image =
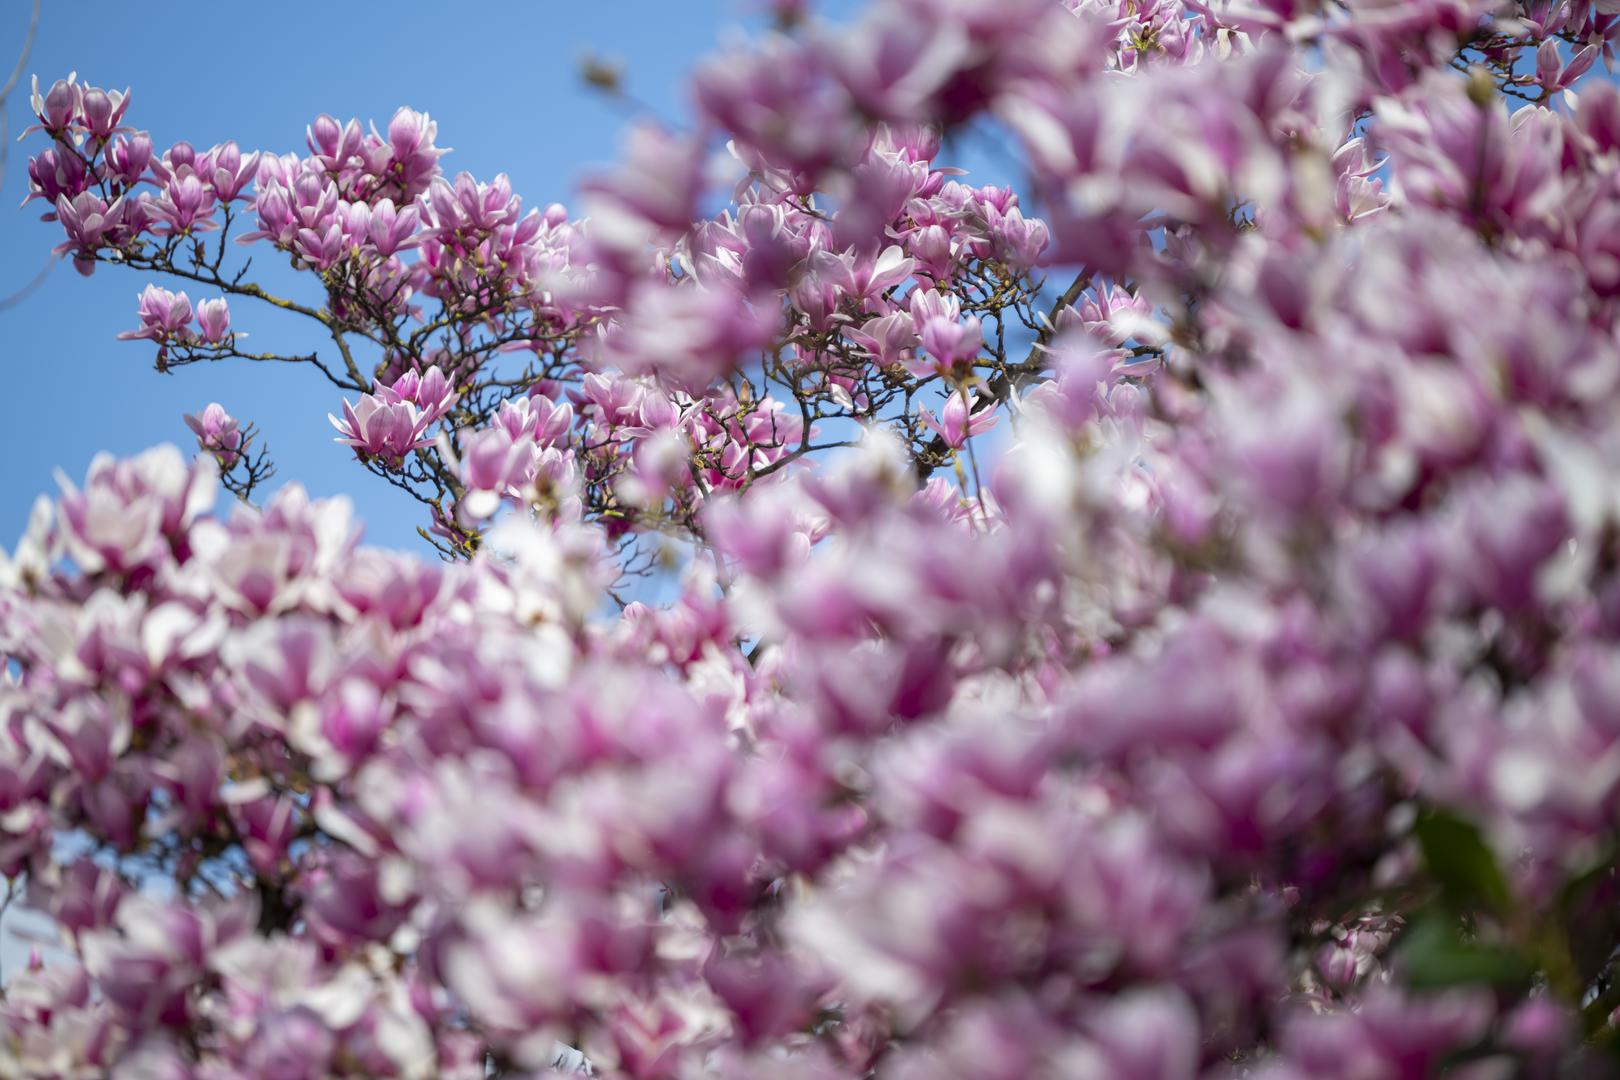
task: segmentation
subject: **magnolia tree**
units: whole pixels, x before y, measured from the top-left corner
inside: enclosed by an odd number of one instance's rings
[[[199,448],[104,460],[39,508],[0,574],[0,870],[61,939],[0,989],[0,1075],[22,1077],[531,1077],[559,1067],[621,1077],[1386,1078],[1615,1075],[1620,950],[1620,91],[1606,79],[1620,3],[1476,0],[880,0],[854,26],[829,28],[782,4],[782,30],[698,69],[689,128],[635,130],[618,169],[587,181],[582,210],[525,210],[504,177],[448,176],[429,116],[402,108],[382,130],[320,116],[299,153],[153,145],[124,95],[66,80],[37,95],[31,185],[81,273],[135,271],[146,283],[135,329],[165,370],[207,360],[299,364],[359,466],[418,500],[439,560],[361,547],[346,504],[261,487],[271,467],[253,430],[216,404],[187,419]],[[971,186],[943,163],[969,134],[1004,143],[1013,188]],[[263,304],[303,316],[331,342],[308,355],[238,331]],[[307,275],[304,300],[260,285],[236,244]],[[648,605],[654,578],[679,582],[672,603]],[[221,479],[241,504],[212,511]]]

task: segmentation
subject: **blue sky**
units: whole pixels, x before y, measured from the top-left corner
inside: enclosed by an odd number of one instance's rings
[[[426,111],[438,122],[446,172],[465,170],[484,180],[503,170],[529,206],[574,202],[575,182],[592,167],[612,162],[633,112],[582,87],[580,58],[591,52],[623,61],[629,91],[668,119],[690,115],[681,76],[739,26],[762,22],[754,0],[565,4],[548,0],[487,0],[463,6],[395,5],[404,17],[380,18],[374,5],[292,1],[266,6],[173,0],[157,8],[47,1],[27,70],[45,85],[75,69],[84,83],[134,91],[126,123],[149,130],[160,150],[182,138],[201,149],[233,137],[248,149],[304,152],[304,127],[322,112],[384,126],[399,104]],[[311,368],[228,363],[157,375],[149,343],[114,340],[135,323],[136,297],[148,278],[105,265],[87,280],[60,262],[37,291],[0,317],[0,546],[11,548],[38,493],[54,491],[56,468],[77,481],[99,450],[127,455],[166,441],[189,445],[181,416],[215,400],[260,427],[278,465],[277,483],[296,480],[318,495],[347,494],[355,501],[372,543],[427,550],[414,536],[419,507],[354,464],[348,450],[336,445],[325,414],[340,411],[339,395]],[[59,225],[39,222],[40,202],[15,210],[26,193],[26,158],[44,146],[37,135],[13,144],[0,195],[0,295],[8,295],[33,279],[60,238]],[[233,300],[233,319],[254,347],[286,352],[320,344],[301,324]],[[25,4],[0,8],[0,65],[8,70],[25,33]],[[31,122],[26,76],[7,105],[13,137]],[[314,301],[311,283],[275,266],[264,277]],[[848,12],[859,6],[851,0],[819,4],[823,12]],[[274,261],[270,249],[255,245],[255,270]]]

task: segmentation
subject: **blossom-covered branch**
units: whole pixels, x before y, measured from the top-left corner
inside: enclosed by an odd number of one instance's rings
[[[143,292],[135,331],[165,363],[299,360],[345,392],[320,405],[364,468],[423,501],[448,565],[360,546],[347,504],[288,485],[253,507],[249,430],[216,405],[189,419],[200,450],[103,459],[40,506],[0,578],[0,867],[61,938],[0,992],[0,1074],[513,1077],[584,1066],[601,1076],[1295,1078],[1608,1075],[1620,1037],[1620,877],[1620,90],[1601,77],[1620,19],[1605,3],[880,0],[848,28],[803,18],[698,70],[691,131],[637,130],[619,169],[590,181],[584,215],[525,210],[504,179],[445,178],[433,122],[402,109],[383,133],[321,117],[298,155],[154,147],[124,125],[130,98],[63,81],[35,101],[46,139],[29,172],[83,271],[115,264],[174,279]],[[227,264],[231,238],[271,248],[322,283],[320,307],[280,300]],[[313,319],[337,351],[307,358],[240,349],[255,302]],[[1019,188],[967,186],[947,164],[949,142],[981,131],[1016,147]],[[679,596],[656,606],[623,582],[655,568],[679,579]],[[240,470],[241,506],[210,514],[220,471]]]

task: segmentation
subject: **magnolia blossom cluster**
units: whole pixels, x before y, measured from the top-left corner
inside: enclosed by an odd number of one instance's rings
[[[231,480],[249,436],[219,404],[187,419],[201,450],[103,459],[38,507],[0,579],[0,868],[54,934],[0,989],[0,1074],[298,1078],[538,1076],[559,1069],[622,1077],[1388,1080],[1611,1075],[1620,1023],[1620,90],[1594,75],[1620,25],[1606,3],[882,0],[848,29],[814,24],[733,50],[694,77],[695,129],[633,133],[621,169],[587,183],[587,218],[524,210],[504,180],[443,179],[433,124],[405,109],[383,135],[321,118],[303,156],[152,148],[122,125],[128,97],[61,82],[34,106],[51,145],[29,167],[82,269],[117,262],[306,315],[329,329],[336,354],[306,359],[348,394],[332,423],[365,468],[426,501],[442,563],[362,546],[348,507],[287,486],[255,506]],[[225,314],[154,285],[141,300],[142,332],[171,362],[241,355]],[[321,279],[327,302],[303,308],[221,270],[235,221]],[[947,163],[948,137],[988,129],[1016,150],[1027,187],[968,186]],[[220,472],[243,503],[213,512]]]
[[[139,297],[140,329],[121,333],[117,336],[123,340],[150,340],[165,346],[172,343],[222,345],[231,337],[229,308],[226,300],[222,298],[201,301],[194,306],[186,292],[172,292],[157,285],[148,285]]]
[[[403,108],[381,134],[323,116],[306,131],[307,154],[242,153],[231,142],[201,153],[183,142],[160,154],[145,134],[100,122],[96,104],[106,92],[66,80],[37,100],[41,128],[53,142],[30,162],[31,197],[45,200],[68,235],[61,247],[86,274],[105,262],[176,276],[248,302],[267,302],[317,321],[335,341],[335,357],[243,352],[224,300],[192,304],[188,295],[151,284],[140,299],[140,328],[122,336],[155,342],[161,367],[239,356],[312,365],[346,393],[338,432],[366,467],[430,505],[445,551],[466,555],[498,507],[562,506],[618,529],[691,532],[709,495],[739,489],[831,444],[848,442],[851,423],[897,421],[918,449],[943,464],[962,444],[936,441],[937,416],[984,374],[1005,368],[1016,342],[981,357],[989,328],[1037,329],[1038,263],[1050,245],[1047,225],[1025,215],[1011,188],[968,186],[938,162],[943,132],[928,111],[909,106],[878,124],[839,119],[837,153],[777,162],[774,149],[731,139],[730,206],[702,220],[718,179],[709,152],[757,87],[721,77],[718,65],[697,80],[704,121],[691,136],[637,129],[621,169],[586,181],[585,219],[572,222],[561,205],[526,211],[505,177],[442,176],[435,123]],[[318,308],[275,297],[227,268],[227,235],[246,245],[270,244],[320,280],[327,301]],[[528,449],[500,411],[539,398],[572,408],[575,424]],[[395,382],[437,369],[456,395],[454,411],[412,410],[395,399]],[[855,77],[826,68],[844,44],[831,36],[791,47],[805,80]],[[646,400],[654,423],[626,417],[624,404]],[[1055,6],[1048,14],[1071,36],[1082,23]],[[736,382],[739,365],[765,354],[772,361]],[[526,460],[551,447],[569,468]],[[861,108],[851,86],[837,108]],[[783,118],[809,131],[815,117]]]

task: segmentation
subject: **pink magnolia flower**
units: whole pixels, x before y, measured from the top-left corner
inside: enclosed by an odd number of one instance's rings
[[[888,315],[873,319],[857,328],[844,330],[844,336],[868,352],[876,363],[885,367],[904,361],[918,340],[912,316],[906,311],[897,311]]]
[[[1134,336],[1137,327],[1149,322],[1153,308],[1151,303],[1118,284],[1105,282],[1084,298],[1078,309],[1081,322],[1086,330],[1112,345],[1118,346]]]
[[[109,146],[106,155],[106,160],[119,180],[127,187],[131,187],[143,177],[152,159],[153,147],[150,136],[144,132],[138,132],[131,135],[115,137]]]
[[[155,285],[148,285],[140,295],[138,313],[141,323],[139,330],[121,332],[117,337],[122,340],[145,339],[160,343],[189,340],[193,334],[190,328],[193,312],[191,301],[185,292],[174,293]]]
[[[371,206],[367,223],[367,234],[372,246],[380,256],[387,257],[418,245],[415,235],[420,223],[418,207],[409,206],[397,211],[392,199],[384,198]]]
[[[294,252],[310,266],[318,270],[330,269],[346,252],[348,247],[342,224],[335,220],[327,223],[323,229],[303,228],[298,230],[291,245]]]
[[[839,289],[850,299],[863,306],[868,306],[880,299],[884,293],[908,279],[916,264],[898,245],[892,245],[875,254],[858,255],[852,252],[836,255],[825,252],[818,254],[816,262],[817,272],[825,281]]]
[[[25,136],[35,130],[43,130],[54,137],[60,135],[81,118],[84,87],[76,84],[76,73],[65,80],[57,80],[45,95],[41,96],[37,74],[33,77],[30,103],[34,114],[40,122],[37,126],[24,131]]]
[[[957,264],[958,245],[946,227],[940,224],[930,224],[909,232],[904,238],[906,251],[915,259],[918,267],[936,282],[946,281]]]
[[[334,117],[322,113],[306,130],[306,144],[315,162],[323,172],[330,174],[341,173],[360,152],[364,134],[357,120],[352,119],[345,125],[341,125]]]
[[[991,403],[987,408],[976,408],[981,402],[976,395],[971,398],[964,392],[953,392],[949,396],[938,419],[929,409],[919,409],[919,416],[923,425],[938,434],[952,450],[961,450],[969,438],[995,426],[1000,419],[995,415],[1000,403]]]
[[[160,196],[147,202],[154,219],[154,230],[161,235],[183,235],[191,233],[212,231],[218,228],[218,223],[213,220],[216,204],[215,195],[194,172],[187,171],[171,175]]]
[[[73,251],[75,270],[87,277],[94,272],[96,252],[118,237],[123,227],[126,202],[120,197],[110,206],[91,192],[85,191],[70,201],[64,194],[57,197],[57,216],[69,238],[53,250],[58,256]]]
[[[106,141],[116,132],[127,130],[120,126],[122,119],[130,104],[130,96],[127,89],[123,92],[103,90],[99,88],[85,87],[80,103],[82,121],[88,134],[98,141]]]
[[[376,385],[373,392],[381,399],[391,404],[410,403],[421,411],[423,428],[436,422],[449,412],[458,397],[449,380],[438,366],[432,365],[423,372],[408,371],[400,375],[391,386]]]
[[[919,326],[918,335],[922,349],[934,359],[936,370],[949,373],[969,364],[978,357],[983,344],[982,331],[977,317],[971,316],[960,322],[942,317],[931,318]]]
[[[1028,269],[1037,265],[1050,242],[1050,233],[1047,225],[1037,218],[1026,218],[1018,207],[1012,206],[987,220],[993,248],[998,257],[1017,269]]]
[[[633,127],[626,138],[626,161],[615,173],[590,179],[585,185],[589,215],[602,221],[608,235],[598,239],[614,246],[673,236],[689,227],[698,216],[698,200],[702,183],[703,147],[698,141],[673,135],[651,126]]]
[[[495,416],[493,425],[505,431],[511,439],[516,440],[526,435],[533,439],[538,446],[546,447],[555,445],[565,437],[573,425],[574,413],[572,406],[566,402],[560,404],[542,396],[531,396],[523,399],[503,401]],[[643,404],[643,417],[647,412],[647,406]]]
[[[100,455],[92,462],[82,491],[63,479],[60,501],[61,540],[77,564],[87,573],[128,573],[151,568],[175,557],[169,538],[181,536],[212,503],[214,497],[213,464],[199,459],[188,466],[174,446],[163,446],[126,461],[116,461],[108,455]]]
[[[488,428],[475,433],[464,443],[457,468],[458,476],[467,492],[456,508],[465,525],[492,517],[507,494],[526,487],[535,474],[538,450],[531,434],[525,432],[515,436],[503,428]]]
[[[199,448],[214,455],[227,471],[235,465],[243,445],[243,436],[238,420],[228,414],[219,403],[210,403],[201,413],[184,415],[184,420],[196,436]]]
[[[714,378],[734,366],[744,354],[765,344],[777,320],[776,312],[754,306],[746,298],[723,289],[659,285],[646,287],[639,296],[632,316],[616,326],[601,339],[602,359],[633,375],[653,374],[671,386],[693,394],[710,385]]]
[[[29,194],[24,200],[24,204],[37,198],[46,200],[53,208],[62,199],[74,200],[86,192],[90,179],[81,155],[52,148],[44,151],[30,160],[28,168]],[[55,220],[56,212],[47,212],[41,220]]]
[[[329,414],[329,420],[341,435],[335,441],[355,448],[360,457],[378,457],[389,468],[399,468],[407,454],[430,445],[433,441],[424,434],[431,422],[414,402],[401,400],[390,401],[379,393],[363,395],[356,406],[345,400],[343,419]]]
[[[229,141],[208,152],[199,163],[198,172],[206,181],[214,194],[219,200],[229,203],[238,199],[243,191],[256,177],[260,155],[256,152],[244,156],[234,141]]]
[[[201,337],[204,342],[211,344],[223,344],[230,335],[230,314],[227,302],[223,297],[198,302],[196,306],[196,316],[201,332]]]
[[[424,193],[439,174],[439,160],[448,150],[434,145],[438,126],[425,114],[401,107],[388,124],[387,137],[390,158],[385,168],[385,178],[397,187],[399,199],[405,204]]]

